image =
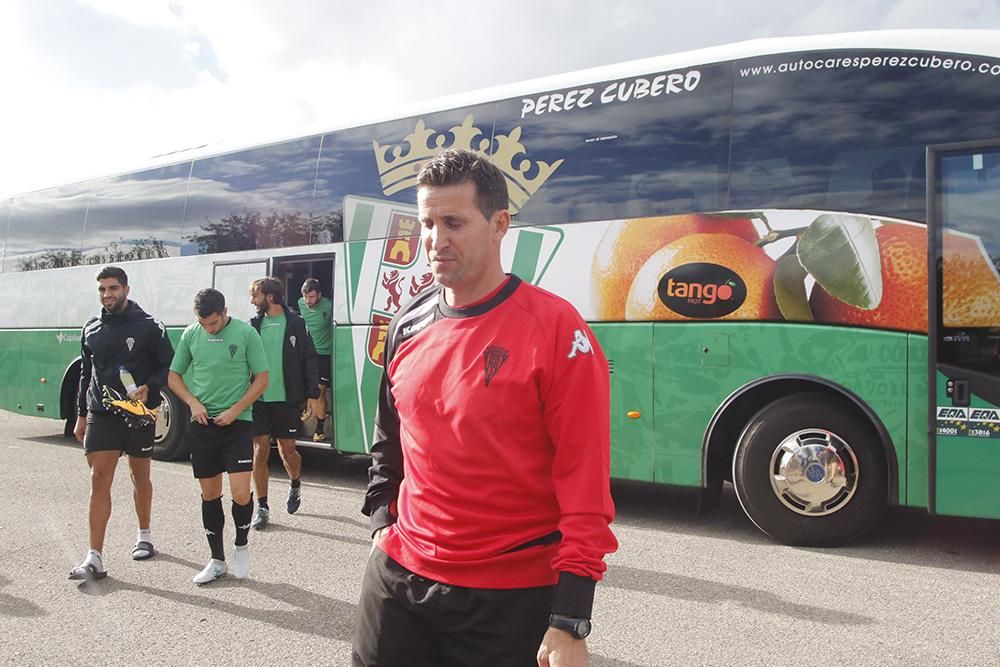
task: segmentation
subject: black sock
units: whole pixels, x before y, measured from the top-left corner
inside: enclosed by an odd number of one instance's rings
[[[301,483],[299,478],[291,480],[291,487],[294,488],[299,488]]]
[[[225,560],[223,541],[223,532],[225,520],[221,496],[213,500],[202,500],[202,512],[203,524],[211,551],[212,558],[223,561]]]
[[[258,502],[259,507],[267,509],[269,509],[268,504],[268,500],[267,496],[261,496],[263,497],[259,497]]]
[[[243,546],[247,545],[247,539],[251,523],[253,512],[253,496],[246,505],[240,505],[233,501],[231,510],[236,530],[235,546]]]

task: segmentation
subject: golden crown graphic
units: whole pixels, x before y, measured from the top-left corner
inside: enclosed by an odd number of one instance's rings
[[[426,127],[423,120],[417,120],[414,131],[405,137],[404,142],[408,147],[405,153],[402,145],[391,146],[391,157],[386,158],[390,145],[384,146],[373,140],[373,148],[384,194],[391,195],[407,188],[416,186],[418,173],[426,162],[446,150],[453,148],[467,149],[485,156],[502,171],[508,183],[510,213],[515,215],[562,163],[562,158],[550,164],[541,161],[533,162],[525,157],[527,149],[520,143],[521,127],[514,128],[509,135],[497,134],[494,139],[497,148],[490,154],[491,140],[474,123],[472,114],[466,116],[462,124],[442,133]],[[449,132],[454,139],[448,141]]]

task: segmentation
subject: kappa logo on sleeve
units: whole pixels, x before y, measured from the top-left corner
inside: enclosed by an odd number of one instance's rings
[[[578,329],[576,331],[575,329],[571,349],[566,358],[575,358],[577,353],[584,354],[592,353],[592,345],[587,336],[582,330]]]

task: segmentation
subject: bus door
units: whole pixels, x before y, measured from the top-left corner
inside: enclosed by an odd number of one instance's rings
[[[1000,152],[1000,140],[928,147],[928,217],[930,300],[929,321],[929,510],[934,513],[1000,519],[1000,364]]]
[[[265,258],[252,260],[241,260],[226,262],[216,262],[213,266],[212,287],[218,290],[224,294],[229,315],[237,319],[247,322],[256,315],[256,309],[250,302],[249,289],[252,282],[256,279],[268,276],[269,261]]]
[[[302,294],[301,289],[305,281],[312,278],[318,280],[320,284],[320,295],[334,301],[335,253],[325,253],[315,255],[276,257],[272,259],[272,275],[278,278],[283,282],[285,289],[285,297],[287,305],[294,310],[298,310],[298,302]]]
[[[336,253],[319,254],[279,257],[272,258],[272,275],[280,279],[285,287],[285,303],[294,310],[299,310],[298,302],[302,295],[302,285],[309,279],[316,279],[320,284],[319,294],[335,302],[335,277]],[[336,442],[333,426],[334,387],[326,391],[327,420],[323,431],[328,437],[322,441],[322,446],[335,446]],[[304,423],[299,436],[307,442],[313,442],[313,436],[317,429],[316,421],[310,418]],[[333,354],[329,353],[331,367],[325,368],[325,377],[332,377]],[[334,339],[335,318],[331,318],[329,334],[329,341]],[[317,338],[314,332],[313,339]]]

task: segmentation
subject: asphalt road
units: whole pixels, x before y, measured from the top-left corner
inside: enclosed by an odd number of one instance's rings
[[[250,535],[252,570],[248,580],[227,578],[200,589],[190,581],[209,557],[201,528],[199,495],[188,464],[154,462],[154,534],[158,557],[136,563],[129,558],[136,528],[126,464],[121,461],[113,490],[114,508],[104,552],[110,576],[99,583],[70,582],[65,575],[86,553],[87,468],[79,445],[62,437],[60,423],[0,412],[0,664],[217,664],[346,665],[361,576],[369,548],[366,525],[359,513],[367,460],[306,449],[302,509],[293,517],[282,511],[287,482],[275,453],[272,462],[272,526]],[[619,551],[610,557],[607,578],[598,588],[591,647],[592,665],[753,664],[977,665],[998,663],[1000,634],[995,618],[1000,581],[1000,522],[933,518],[919,511],[894,509],[862,544],[837,550],[797,549],[773,544],[744,517],[732,493],[727,492],[719,510],[706,517],[695,517],[696,498],[689,491],[615,482]],[[227,503],[227,545],[232,535]]]

